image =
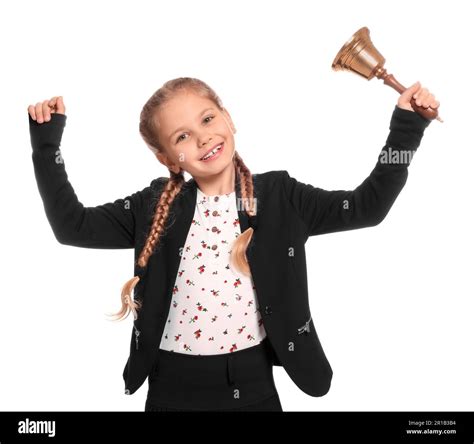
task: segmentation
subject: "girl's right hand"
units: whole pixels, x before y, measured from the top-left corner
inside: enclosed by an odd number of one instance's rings
[[[30,105],[28,108],[28,112],[32,119],[37,121],[39,123],[48,122],[51,118],[51,114],[56,113],[61,114],[65,114],[65,107],[62,96],[56,96],[48,100],[44,100],[43,102],[39,102],[35,105]]]

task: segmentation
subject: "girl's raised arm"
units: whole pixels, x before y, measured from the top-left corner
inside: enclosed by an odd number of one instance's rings
[[[356,188],[350,191],[340,190],[329,191],[299,182],[284,171],[283,178],[283,185],[287,195],[307,228],[307,236],[315,235],[374,226],[378,224],[384,219],[406,182],[408,175],[408,167],[415,152],[420,144],[425,129],[431,122],[415,112],[396,106],[390,122],[390,132],[386,142],[380,154],[376,165],[368,177]]]
[[[60,150],[60,144],[67,116],[63,113],[65,109],[58,106],[57,112],[51,111],[43,116],[38,115],[38,104],[36,108],[29,106],[29,123],[34,171],[39,191],[43,202],[46,215],[56,238],[61,244],[89,248],[118,249],[131,248],[135,247],[136,216],[141,209],[151,193],[151,185],[128,196],[96,207],[85,207],[78,199],[68,178]]]

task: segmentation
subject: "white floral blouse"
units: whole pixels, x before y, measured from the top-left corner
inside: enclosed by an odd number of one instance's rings
[[[198,187],[195,213],[187,237],[173,291],[171,306],[160,344],[161,349],[188,354],[203,355],[220,354],[232,352],[257,345],[267,336],[258,308],[253,279],[242,274],[230,265],[230,254],[233,242],[241,233],[237,209],[235,191],[228,194],[207,196]]]

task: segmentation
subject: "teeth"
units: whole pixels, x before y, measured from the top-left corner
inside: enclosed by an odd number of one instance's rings
[[[205,160],[213,155],[222,148],[222,144],[220,144],[207,155],[202,158],[201,160]]]

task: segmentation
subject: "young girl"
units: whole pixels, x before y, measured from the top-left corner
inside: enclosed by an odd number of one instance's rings
[[[235,149],[234,136],[236,129],[229,114],[214,91],[201,80],[190,78],[177,78],[167,82],[151,96],[141,111],[139,131],[154,156],[169,170],[169,176],[153,180],[149,186],[128,196],[97,207],[84,207],[78,200],[68,179],[59,146],[66,121],[64,101],[60,95],[28,107],[34,170],[48,220],[58,241],[63,244],[89,248],[135,248],[134,277],[125,283],[122,292],[122,308],[114,317],[122,320],[132,313],[134,318],[129,357],[123,373],[127,394],[133,394],[148,376],[149,385],[145,411],[174,410],[200,411],[205,410],[282,410],[273,377],[272,365],[282,365],[301,389],[312,396],[323,396],[329,389],[332,372],[318,339],[308,304],[304,244],[309,236],[376,225],[383,220],[406,181],[409,161],[391,161],[387,154],[416,151],[429,121],[413,111],[410,101],[413,96],[419,106],[437,108],[439,103],[429,91],[417,82],[400,96],[390,124],[390,134],[373,171],[354,191],[328,191],[298,182],[285,171],[273,171],[253,176]],[[184,170],[193,178],[185,182]]]

